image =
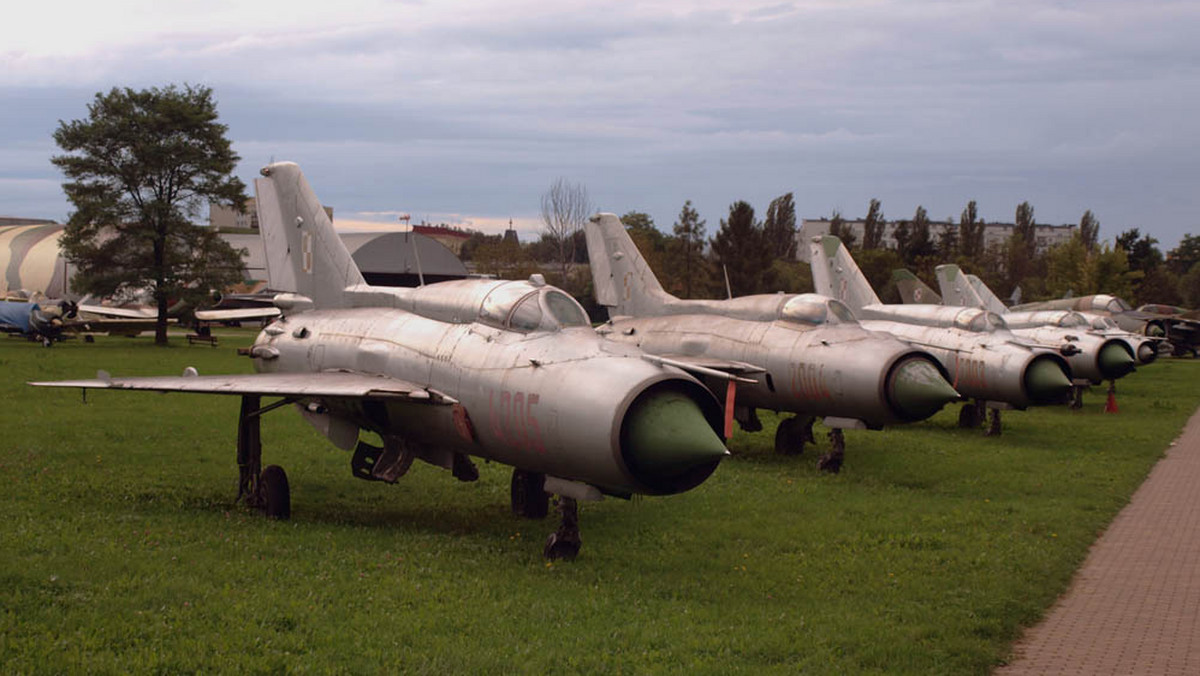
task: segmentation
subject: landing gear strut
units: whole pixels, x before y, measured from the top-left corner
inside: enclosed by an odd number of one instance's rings
[[[982,421],[982,408],[979,402],[972,403],[968,402],[963,404],[959,414],[958,425],[961,428],[978,428]]]
[[[512,476],[510,492],[512,511],[519,517],[530,519],[540,519],[547,516],[549,505],[549,496],[544,489],[544,474],[514,468]]]
[[[801,416],[797,415],[780,421],[776,431],[774,446],[775,452],[784,455],[798,455],[803,453],[806,443],[814,443],[812,428],[815,419],[811,416]]]
[[[818,464],[818,469],[824,472],[833,473],[839,473],[844,460],[845,443],[842,429],[838,428],[830,429],[828,436],[831,446],[830,452],[820,457]]]
[[[573,498],[559,495],[557,502],[561,517],[559,528],[547,538],[543,553],[545,558],[551,560],[563,559],[568,561],[575,560],[581,546],[581,540],[579,531],[577,501]]]
[[[988,429],[985,431],[984,436],[1000,436],[1002,427],[1001,424],[1001,411],[997,408],[988,409],[989,421]]]
[[[262,413],[282,405],[288,401],[279,402],[264,409],[260,407],[261,396],[247,395],[242,397],[237,436],[237,462],[239,470],[239,489],[237,500],[244,500],[247,506],[263,511],[270,518],[284,520],[290,519],[290,488],[286,474],[282,467],[274,465],[261,469],[261,440],[260,417]]]

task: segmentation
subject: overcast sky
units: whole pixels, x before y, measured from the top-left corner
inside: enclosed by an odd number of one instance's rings
[[[585,185],[596,208],[619,213],[645,211],[668,232],[685,200],[692,199],[713,234],[732,202],[746,199],[762,217],[771,198],[792,191],[800,217],[862,216],[874,196],[888,218],[910,217],[919,204],[935,219],[955,218],[972,198],[985,220],[1011,222],[1017,204],[1028,199],[1039,223],[1076,223],[1086,208],[1098,215],[1104,239],[1137,226],[1171,249],[1184,233],[1200,234],[1200,2],[903,0],[638,2],[525,1],[395,2],[382,1],[160,1],[21,2],[0,21],[0,214],[64,220],[70,211],[50,159],[57,120],[81,119],[96,91],[189,82],[212,87],[248,183],[271,159],[298,161],[324,203],[334,206],[338,221],[394,221],[397,212],[496,232],[512,220],[523,233],[538,229],[540,196],[558,176]]]

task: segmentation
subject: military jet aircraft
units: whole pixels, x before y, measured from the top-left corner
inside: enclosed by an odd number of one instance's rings
[[[607,213],[594,216],[584,226],[597,302],[609,308],[610,320],[597,330],[613,341],[637,346],[669,363],[689,364],[757,378],[752,384],[730,387],[722,379],[700,376],[719,398],[723,397],[744,430],[762,430],[755,409],[796,412],[797,416],[782,421],[776,430],[775,447],[780,453],[799,453],[810,438],[814,416],[823,416],[834,448],[819,460],[821,470],[838,472],[845,456],[842,428],[878,428],[891,424],[923,420],[960,397],[945,379],[943,369],[931,355],[888,336],[862,329],[842,302],[814,294],[781,294],[746,296],[727,300],[683,300],[666,293],[616,215]]]
[[[46,386],[227,394],[241,397],[237,452],[241,497],[279,518],[290,514],[290,493],[285,472],[276,464],[261,469],[260,415],[290,403],[337,447],[354,452],[350,464],[356,478],[394,483],[416,459],[448,469],[458,480],[473,481],[479,476],[469,455],[512,465],[511,498],[514,513],[536,519],[548,513],[548,492],[558,495],[562,521],[543,551],[548,558],[574,558],[580,546],[576,501],[645,494],[666,495],[688,490],[704,482],[727,453],[721,439],[723,412],[714,397],[692,376],[630,347],[604,340],[594,332],[576,300],[533,275],[528,281],[460,280],[407,289],[367,285],[297,165],[277,162],[264,168],[255,184],[271,287],[287,291],[274,301],[285,315],[266,327],[247,350],[257,374],[200,376],[190,369],[182,377],[139,377],[31,383]],[[382,437],[382,449],[359,439],[362,429]],[[263,406],[262,397],[279,397]]]
[[[1096,385],[1105,380],[1116,380],[1132,372],[1136,363],[1136,343],[1127,340],[1125,336],[1115,337],[1098,336],[1090,333],[1087,321],[1076,313],[1063,313],[1059,316],[1036,313],[1017,313],[1001,312],[1006,324],[1015,335],[1046,344],[1069,342],[1079,347],[1079,351],[1066,356],[1074,377]],[[935,271],[946,304],[989,309],[969,279],[954,263],[936,266]]]
[[[956,266],[946,266],[939,275],[939,284],[947,293],[946,304],[977,306],[1001,315],[1011,330],[1050,326],[1076,331],[1083,330],[1106,339],[1122,340],[1134,354],[1138,364],[1148,364],[1156,360],[1162,338],[1153,338],[1122,330],[1107,316],[1069,310],[1050,310],[1019,312],[1010,310],[990,288],[975,274],[962,274]],[[908,271],[894,271],[893,278],[901,289],[902,300],[907,303],[944,302],[917,300],[923,286],[926,297],[941,298]]]
[[[809,246],[813,280],[817,291],[841,300],[850,306],[864,328],[891,333],[903,341],[922,347],[938,358],[950,376],[951,383],[963,396],[975,399],[977,403],[965,405],[960,413],[960,425],[977,426],[984,409],[990,410],[992,420],[987,434],[1000,434],[1000,409],[1065,403],[1071,389],[1068,365],[1061,355],[1040,345],[1019,339],[1008,331],[1000,317],[981,309],[935,305],[883,305],[839,238],[827,235],[813,238]]]
[[[1200,320],[1186,318],[1175,315],[1133,309],[1129,303],[1118,297],[1105,294],[1085,296],[1027,303],[1016,305],[1009,309],[1016,311],[1057,310],[1072,310],[1109,316],[1123,330],[1152,337],[1163,337],[1170,345],[1174,356],[1195,355],[1200,348]]]

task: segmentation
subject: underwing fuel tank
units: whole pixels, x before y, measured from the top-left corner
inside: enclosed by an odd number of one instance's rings
[[[611,494],[673,494],[698,486],[712,473],[727,452],[718,431],[723,429],[722,409],[712,394],[690,375],[646,361],[639,351],[604,343],[589,327],[565,328],[554,334],[518,334],[479,324],[448,325],[408,312],[375,308],[337,311],[336,315],[313,310],[265,328],[255,347],[272,358],[256,360],[256,368],[265,371],[341,370],[377,373],[408,381],[438,383],[440,392],[458,401],[453,407],[416,407],[402,403],[374,404],[362,400],[330,401],[328,415],[382,435],[399,435],[425,460],[438,465],[451,453],[464,453],[516,466],[525,470],[589,484]],[[401,334],[415,354],[400,355],[386,349]],[[386,358],[367,364],[363,355],[384,354]],[[563,349],[564,338],[573,338],[571,349]]]

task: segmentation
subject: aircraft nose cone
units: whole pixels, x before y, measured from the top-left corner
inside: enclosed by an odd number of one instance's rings
[[[1024,379],[1026,391],[1033,402],[1038,403],[1052,403],[1062,401],[1070,391],[1071,382],[1061,366],[1055,361],[1045,358],[1036,359],[1027,367]]]
[[[1148,364],[1153,362],[1156,360],[1158,351],[1156,345],[1150,341],[1146,341],[1138,346],[1137,353],[1138,362],[1142,364]]]
[[[684,393],[672,390],[660,390],[639,398],[630,408],[625,425],[627,457],[642,471],[658,477],[670,477],[682,474],[695,467],[714,463],[727,453],[722,441],[714,431],[696,402]]]
[[[1117,379],[1133,371],[1136,362],[1133,357],[1124,346],[1116,342],[1112,342],[1103,346],[1098,355],[1097,360],[1101,374],[1106,379]]]
[[[889,376],[888,397],[893,407],[902,418],[913,421],[925,419],[940,410],[945,404],[958,400],[961,396],[942,376],[936,367],[926,359],[918,357],[908,357],[895,368]]]

